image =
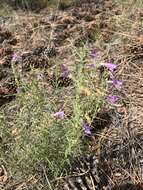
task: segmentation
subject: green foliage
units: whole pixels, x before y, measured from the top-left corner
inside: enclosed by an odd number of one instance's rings
[[[70,159],[81,153],[83,146],[82,140],[84,135],[82,125],[85,120],[90,124],[92,123],[92,119],[96,116],[99,111],[104,104],[107,85],[106,84],[106,76],[101,82],[101,86],[98,86],[100,90],[101,94],[97,91],[97,83],[99,83],[96,68],[90,70],[86,68],[88,50],[85,45],[84,47],[74,50],[76,67],[72,78],[73,82],[72,86],[59,88],[56,80],[53,90],[49,91],[44,87],[45,83],[35,77],[37,72],[33,70],[30,74],[30,82],[24,82],[23,77],[17,70],[16,65],[12,64],[15,80],[20,89],[23,89],[17,96],[16,106],[18,110],[10,120],[8,115],[0,114],[0,122],[2,141],[3,145],[0,150],[1,154],[1,163],[6,162],[12,173],[18,172],[20,169],[24,173],[30,174],[29,173],[41,165],[46,165],[51,175],[55,177],[60,175],[64,172],[64,168],[70,163]],[[65,110],[65,118],[55,118],[52,114],[60,110]],[[58,64],[55,72],[58,75]],[[68,108],[70,111],[68,114]]]

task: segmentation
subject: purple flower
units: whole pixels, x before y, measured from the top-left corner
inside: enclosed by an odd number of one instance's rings
[[[121,80],[113,79],[111,81],[113,85],[117,88],[121,88],[121,87],[123,83]]]
[[[108,101],[112,103],[114,103],[119,99],[118,96],[114,95],[108,95],[107,98]]]
[[[65,115],[64,111],[60,111],[53,114],[53,116],[57,118],[62,119],[66,116]]]
[[[100,51],[99,53],[96,49],[92,49],[94,50],[91,50],[90,56],[91,58],[96,60],[101,58]]]
[[[16,53],[15,52],[12,56],[12,62],[20,61],[21,60],[21,56],[20,56]]]
[[[91,135],[91,131],[90,127],[88,123],[84,122],[83,125],[83,129],[86,135]]]
[[[66,68],[62,63],[61,66],[60,65],[62,75],[61,76],[65,78],[67,78],[69,76],[70,72],[68,69],[69,68]]]
[[[117,65],[109,62],[102,64],[112,72],[117,68]]]

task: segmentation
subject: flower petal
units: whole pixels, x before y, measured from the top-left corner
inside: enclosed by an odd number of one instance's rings
[[[116,103],[114,102],[118,101],[119,97],[115,95],[108,95],[107,98],[108,101],[112,103]]]
[[[65,115],[64,111],[60,111],[53,114],[53,116],[57,118],[63,119],[65,116]]]
[[[20,56],[16,53],[15,52],[12,56],[12,60],[10,61],[15,62],[21,60],[21,56]]]
[[[117,68],[117,65],[110,62],[109,62],[102,64],[112,72]]]
[[[111,81],[113,85],[117,88],[121,88],[121,87],[123,83],[121,80],[113,79]]]
[[[83,122],[83,129],[86,135],[91,135],[91,130],[89,124],[85,122]]]

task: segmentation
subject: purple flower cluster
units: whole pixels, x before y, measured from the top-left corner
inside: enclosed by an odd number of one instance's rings
[[[117,69],[117,65],[111,62],[107,62],[105,63],[101,63],[101,65],[107,68],[110,72],[111,77],[110,82],[118,89],[120,89],[122,86],[122,81],[120,80],[116,80],[118,79],[114,78],[114,74],[113,76],[115,70]],[[98,51],[95,49],[92,50],[90,55],[92,59],[96,60],[100,58],[101,58],[100,52],[96,52]],[[107,97],[107,101],[113,103],[117,102],[119,98],[118,96],[114,95],[108,95]],[[88,65],[91,69],[92,68],[96,67],[96,63]]]
[[[99,65],[106,67],[110,72],[110,78],[109,82],[115,87],[118,89],[120,89],[122,86],[122,82],[121,80],[117,80],[114,76],[114,72],[117,68],[117,65],[111,62],[105,62],[107,63],[102,63]],[[90,54],[90,57],[95,61],[93,62],[95,63],[87,65],[91,68],[95,68],[97,66],[96,62],[97,60],[99,64],[99,60],[101,60],[101,56],[100,52],[99,52],[95,49],[93,49]],[[91,128],[88,122],[87,121],[83,121],[82,127],[85,134],[85,135],[90,136],[91,134]],[[64,78],[67,78],[70,74],[70,72],[67,67],[63,64],[61,64],[60,67],[61,72],[61,76]],[[109,94],[106,98],[107,101],[113,104],[117,102],[119,99],[120,98],[116,95]],[[64,119],[65,117],[66,116],[64,111],[60,111],[53,113],[52,116],[58,119]],[[40,79],[43,78],[43,75],[39,74],[37,77]],[[16,54],[15,56],[14,54],[13,60],[16,60],[17,58]]]
[[[122,85],[122,81],[118,80],[115,78],[114,79],[113,73],[116,69],[117,67],[118,66],[114,64],[110,62],[111,63],[107,62],[109,63],[105,63],[104,66],[108,68],[111,72],[111,77],[110,82],[118,89],[120,89]],[[117,102],[119,99],[120,98],[116,95],[108,95],[107,97],[107,101],[113,104]]]
[[[120,80],[116,80],[118,79],[114,78],[113,72],[116,70],[117,66],[117,65],[114,64],[110,62],[111,63],[107,62],[109,63],[105,63],[104,66],[108,68],[111,72],[110,82],[118,89],[121,89],[122,85],[122,81]],[[117,102],[119,99],[120,98],[116,95],[108,95],[107,97],[107,101],[113,104]]]

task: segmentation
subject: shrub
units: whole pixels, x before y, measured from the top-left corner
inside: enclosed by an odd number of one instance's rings
[[[58,87],[58,80],[54,80],[56,84],[51,86],[49,90],[45,88],[45,84],[43,81],[42,76],[39,72],[34,70],[30,74],[30,79],[25,83],[20,72],[16,72],[16,65],[12,62],[12,66],[16,82],[19,89],[19,92],[17,96],[16,106],[18,110],[15,114],[12,119],[7,118],[10,116],[5,116],[1,114],[1,131],[3,141],[3,145],[0,150],[1,152],[1,161],[3,162],[6,160],[8,167],[12,169],[12,173],[21,170],[24,174],[34,170],[40,165],[46,165],[50,173],[55,177],[61,175],[65,167],[70,163],[70,159],[80,154],[83,148],[85,148],[82,140],[84,136],[89,134],[88,127],[90,128],[92,121],[100,110],[104,105],[107,87],[106,78],[106,74],[101,80],[98,74],[98,67],[93,67],[87,63],[87,59],[89,59],[88,50],[86,46],[75,50],[73,53],[75,56],[75,68],[72,74],[73,83],[69,86]],[[61,75],[66,76],[70,74],[65,66],[61,66],[58,62],[55,69],[57,79]],[[96,52],[93,52],[92,56],[96,56]],[[63,69],[59,73],[59,67]],[[6,147],[8,155],[5,152],[5,147]],[[46,87],[51,84],[46,83]],[[96,60],[92,60],[95,64]],[[16,56],[12,59],[15,60]],[[97,66],[99,64],[97,60]]]

